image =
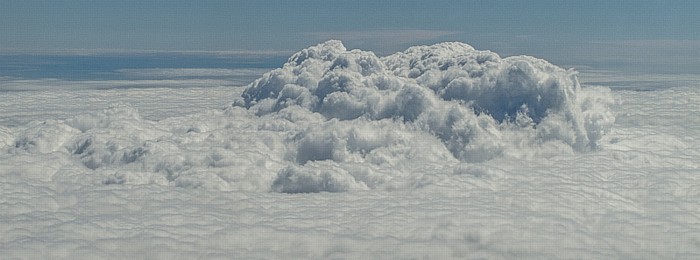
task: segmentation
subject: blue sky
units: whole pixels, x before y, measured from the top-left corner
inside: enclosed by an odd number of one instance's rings
[[[559,64],[624,65],[682,66],[691,72],[696,70],[700,51],[700,1],[366,1],[179,1],[112,1],[90,0],[63,1],[3,0],[0,6],[0,51],[127,50],[289,52],[329,39],[342,39],[349,48],[359,48],[383,54],[400,51],[411,45],[450,41],[462,41],[481,49],[491,49],[503,55],[527,54],[545,58]]]

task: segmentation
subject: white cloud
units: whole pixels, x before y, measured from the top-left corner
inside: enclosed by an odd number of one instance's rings
[[[615,118],[607,110],[607,93],[581,89],[573,73],[532,57],[520,56],[502,59],[497,54],[487,51],[478,51],[466,44],[450,43],[413,47],[404,52],[380,58],[371,53],[357,50],[349,51],[338,41],[330,41],[295,53],[284,67],[267,73],[249,86],[239,104],[256,111],[260,115],[276,113],[290,106],[300,106],[313,112],[317,112],[329,119],[351,120],[362,117],[378,120],[387,118],[403,120],[436,135],[459,160],[480,161],[492,158],[502,152],[506,144],[502,143],[509,128],[519,125],[521,131],[532,131],[532,142],[555,140],[562,141],[580,151],[594,148],[604,132],[608,131]],[[540,124],[536,129],[531,124]]]

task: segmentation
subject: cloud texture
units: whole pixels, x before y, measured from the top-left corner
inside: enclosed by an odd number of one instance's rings
[[[64,88],[3,93],[0,111],[0,257],[74,259],[146,257],[158,259],[197,258],[427,258],[451,259],[478,258],[678,258],[697,259],[700,236],[699,184],[700,118],[696,116],[700,97],[696,85],[647,91],[610,90],[602,87],[579,87],[574,73],[530,57],[505,58],[458,43],[416,47],[384,58],[358,50],[347,51],[339,42],[331,41],[296,53],[284,67],[269,72],[247,87],[112,89],[69,90]],[[176,69],[161,77],[178,77]],[[188,75],[205,71],[178,71]]]
[[[454,42],[413,47],[403,52],[380,58],[370,52],[346,49],[340,41],[329,41],[295,53],[282,68],[271,71],[251,84],[235,104],[255,111],[258,116],[278,113],[290,107],[298,107],[323,115],[324,119],[353,120],[384,120],[403,121],[408,128],[419,129],[440,139],[456,159],[468,162],[483,161],[503,152],[509,146],[510,132],[527,133],[523,136],[534,142],[560,141],[580,152],[594,149],[605,132],[609,131],[614,118],[607,108],[611,100],[604,90],[582,90],[573,71],[566,71],[543,60],[525,56],[502,58],[490,51],[479,51],[466,44]]]

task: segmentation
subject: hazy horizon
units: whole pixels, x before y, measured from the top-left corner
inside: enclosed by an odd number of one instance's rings
[[[410,46],[450,41],[464,42],[477,48],[491,50],[504,56],[529,55],[545,59],[562,66],[589,66],[617,70],[672,73],[695,73],[700,71],[700,18],[695,13],[700,7],[698,1],[587,1],[583,3],[576,1],[500,1],[493,3],[485,1],[204,1],[195,3],[186,1],[11,1],[4,1],[0,16],[0,52],[44,53],[49,52],[128,52],[218,52],[285,55],[330,39],[342,40],[348,48],[372,51],[382,56],[401,51]]]

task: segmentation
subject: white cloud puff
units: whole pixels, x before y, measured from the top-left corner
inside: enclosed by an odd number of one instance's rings
[[[327,119],[352,120],[363,118],[372,120],[391,119],[401,121],[430,133],[439,138],[457,159],[470,162],[488,160],[504,149],[507,132],[515,128],[532,133],[533,142],[558,140],[564,142],[577,151],[585,151],[595,148],[598,142],[613,124],[614,118],[607,108],[611,101],[610,94],[602,89],[581,89],[575,72],[565,70],[540,59],[524,56],[502,58],[490,51],[479,51],[466,44],[454,42],[412,47],[405,51],[384,57],[378,57],[371,52],[346,49],[340,41],[329,41],[295,53],[283,67],[267,73],[249,85],[235,105],[247,107],[260,115],[275,113],[292,106],[297,106],[322,115]]]

